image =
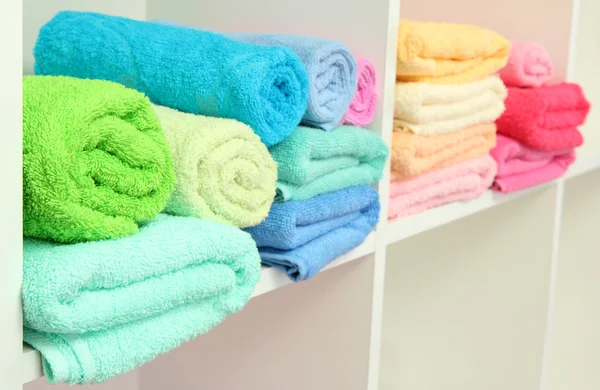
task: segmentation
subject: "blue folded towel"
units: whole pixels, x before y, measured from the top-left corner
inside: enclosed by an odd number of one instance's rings
[[[304,64],[308,73],[309,85],[308,107],[302,119],[302,123],[327,130],[331,130],[339,125],[355,94],[357,86],[357,63],[355,58],[347,47],[340,42],[318,38],[297,35],[277,34],[265,34],[218,32],[237,41],[266,46],[282,46],[293,50]],[[175,22],[157,19],[156,23],[183,26]]]
[[[308,78],[303,64],[295,53],[287,48],[258,46],[234,41],[218,34],[94,13],[63,11],[42,27],[34,50],[36,75],[59,75],[115,81],[145,93],[154,103],[191,113],[235,119],[250,126],[267,146],[276,144],[286,138],[299,123],[307,108],[308,90]]]
[[[274,203],[266,220],[259,225],[246,229],[255,240],[263,263],[284,270],[293,281],[300,281],[312,277],[333,260],[361,244],[369,233],[373,230],[378,221],[380,207],[378,193],[370,187],[363,186],[349,188],[321,195],[307,200]]]
[[[260,259],[254,242],[249,235],[232,226],[205,219],[161,215],[144,225],[138,234],[117,240],[90,242],[71,245],[63,245],[33,240],[24,240],[23,313],[24,341],[41,351],[46,379],[51,383],[63,382],[76,383],[100,382],[133,369],[219,324],[226,316],[241,309],[246,303],[260,277]]]

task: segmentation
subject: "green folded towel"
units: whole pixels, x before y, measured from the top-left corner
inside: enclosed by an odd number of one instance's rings
[[[277,201],[299,200],[308,199],[321,194],[355,186],[369,185],[377,181],[381,178],[384,166],[389,150],[381,138],[377,135],[367,130],[351,126],[340,126],[328,132],[317,129],[305,127],[297,127],[291,135],[281,143],[271,148],[270,151],[274,159],[278,164]]]
[[[123,237],[138,232],[137,222],[153,218],[163,209],[175,183],[172,158],[159,123],[147,98],[142,94],[112,82],[48,76],[24,76],[23,81],[23,227],[24,235],[67,243]]]
[[[184,113],[165,107],[155,105],[154,109],[163,127],[166,139],[172,151],[177,179],[177,185],[167,204],[165,211],[170,214],[208,218],[242,227],[247,227],[256,225],[266,218],[275,195],[277,175],[277,166],[271,157],[267,148],[249,126],[235,120],[209,117]]]
[[[51,383],[67,382],[72,384],[103,381],[133,369],[219,324],[226,316],[241,309],[247,302],[260,276],[260,258],[255,244],[250,235],[232,226],[205,219],[162,215],[143,225],[139,234],[121,239],[65,245],[29,239],[24,244],[23,285],[22,289],[23,305],[24,341],[40,351],[47,380]]]

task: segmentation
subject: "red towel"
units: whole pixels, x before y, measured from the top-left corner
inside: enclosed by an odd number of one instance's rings
[[[501,135],[497,135],[497,143],[495,147],[490,153],[497,163],[497,174],[492,189],[505,193],[509,193],[540,184],[549,181],[553,180],[563,175],[571,164],[575,161],[575,154],[574,149],[569,149],[557,151],[543,151],[535,150],[521,144],[517,141]]]
[[[570,83],[561,83],[554,85],[532,89],[508,88],[508,95],[505,101],[506,110],[500,118],[496,121],[498,133],[513,138],[534,149],[548,151],[563,150],[580,146],[583,142],[583,137],[576,127],[583,124],[590,108],[590,104],[586,99],[579,85]]]

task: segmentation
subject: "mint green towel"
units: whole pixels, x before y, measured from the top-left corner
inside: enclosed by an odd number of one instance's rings
[[[369,185],[377,181],[381,178],[384,166],[389,150],[381,138],[377,135],[365,129],[351,126],[341,126],[329,132],[317,129],[299,126],[285,141],[269,149],[273,157],[278,164],[277,201],[300,200],[308,199],[324,193],[335,191],[348,187]]]
[[[209,117],[185,113],[166,107],[154,106],[155,111],[163,127],[166,139],[172,151],[177,181],[175,189],[168,202],[165,211],[170,214],[203,218],[208,218],[242,227],[254,226],[265,220],[275,196],[277,173],[277,166],[266,147],[249,126],[235,120]]]
[[[23,301],[24,340],[42,353],[44,374],[50,383],[67,382],[72,384],[103,381],[133,369],[219,324],[228,315],[239,310],[246,304],[260,276],[260,260],[256,246],[250,235],[232,226],[205,219],[162,215],[144,225],[139,234],[124,239],[65,245],[27,239],[24,244],[24,275],[22,291]]]
[[[48,76],[24,76],[23,81],[23,227],[24,235],[67,243],[123,237],[138,232],[137,222],[154,218],[163,209],[175,183],[172,158],[159,123],[148,99],[142,94],[112,82]]]

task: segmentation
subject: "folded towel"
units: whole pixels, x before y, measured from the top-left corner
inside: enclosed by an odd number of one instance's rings
[[[524,42],[514,41],[511,48],[507,65],[499,73],[501,78],[507,86],[516,87],[540,87],[552,78],[554,74],[553,65],[549,53],[539,44],[532,42]]]
[[[470,126],[495,121],[504,110],[504,100],[507,94],[506,88],[498,76],[490,76],[485,79],[465,84],[451,85],[441,85],[422,83],[409,83],[397,82],[396,89],[394,119],[395,128],[413,132],[418,134],[431,135],[455,131]]]
[[[541,151],[532,149],[510,138],[498,135],[496,147],[490,153],[493,158],[497,161],[498,167],[498,172],[494,182],[493,189],[500,192],[509,193],[540,184],[557,178],[563,175],[571,164],[575,161],[575,153],[574,149],[561,150],[557,151]]]
[[[376,74],[374,66],[367,58],[358,58],[357,72],[358,78],[356,93],[348,109],[342,119],[341,123],[360,127],[364,127],[371,123],[373,119],[377,102],[377,95]]]
[[[495,144],[496,126],[492,123],[473,126],[454,132],[430,137],[411,133],[394,131],[392,137],[392,180],[404,180],[437,169],[463,161],[468,160],[487,154]]]
[[[399,81],[417,81],[440,84],[458,84],[478,80],[495,73],[505,65],[507,61],[510,47],[510,42],[496,32],[483,28],[461,24],[409,21],[401,21],[398,33],[397,62],[396,74]]]
[[[273,158],[278,164],[278,176],[276,201],[299,200],[311,198],[317,195],[354,186],[369,185],[381,179],[385,162],[389,152],[381,137],[364,129],[348,126],[341,126],[329,132],[324,132],[313,128],[299,127],[283,142],[269,149]]]
[[[117,84],[105,81],[45,76],[24,76],[23,81],[23,232],[28,236],[64,242],[76,242],[123,237],[138,232],[137,222],[153,218],[163,209],[175,183],[172,158],[159,123],[147,98],[140,93]]]
[[[498,133],[508,136],[534,149],[548,151],[569,149],[579,146],[583,143],[583,137],[576,127],[583,124],[590,108],[590,104],[586,99],[580,86],[572,83],[562,83],[533,89],[508,88],[508,96],[505,102],[506,109],[502,116],[496,120]]]
[[[369,187],[363,186],[349,188],[315,197],[307,200],[275,203],[265,221],[259,225],[247,229],[256,242],[263,263],[281,269],[294,281],[300,281],[312,277],[332,261],[361,244],[378,222],[380,205],[377,192]]]
[[[405,216],[419,213],[429,209],[453,202],[475,198],[487,190],[493,182],[496,171],[496,162],[488,154],[472,160],[469,160],[424,174],[406,181],[395,181],[390,184],[390,195],[388,215],[390,219],[399,216]]]
[[[227,316],[243,307],[248,300],[260,276],[260,260],[254,243],[249,235],[233,227],[210,220],[161,215],[141,228],[140,234],[119,240],[62,245],[27,239],[24,244],[24,272],[22,292],[23,300],[24,341],[41,351],[45,376],[50,383],[65,382],[72,383],[101,382],[137,367],[217,325]]]
[[[270,34],[219,32],[229,38],[254,45],[286,47],[296,53],[304,65],[308,74],[309,83],[308,106],[302,119],[302,123],[327,130],[331,130],[339,124],[355,94],[357,83],[357,64],[356,60],[347,47],[339,42],[319,38],[287,34]],[[163,20],[155,20],[156,23],[193,28],[173,21]]]
[[[307,108],[308,80],[303,64],[293,52],[285,48],[269,48],[237,42],[216,34],[98,14],[65,11],[59,13],[41,29],[34,51],[36,73],[102,79],[115,81],[145,93],[154,103],[191,113],[235,119],[251,126],[267,146],[281,142],[297,125]]]
[[[177,183],[165,209],[170,214],[208,218],[242,227],[254,226],[265,219],[274,200],[277,176],[277,166],[259,137],[246,125],[231,119],[214,118],[184,113],[162,106],[154,106],[155,111],[163,127],[166,139],[173,154]]]

